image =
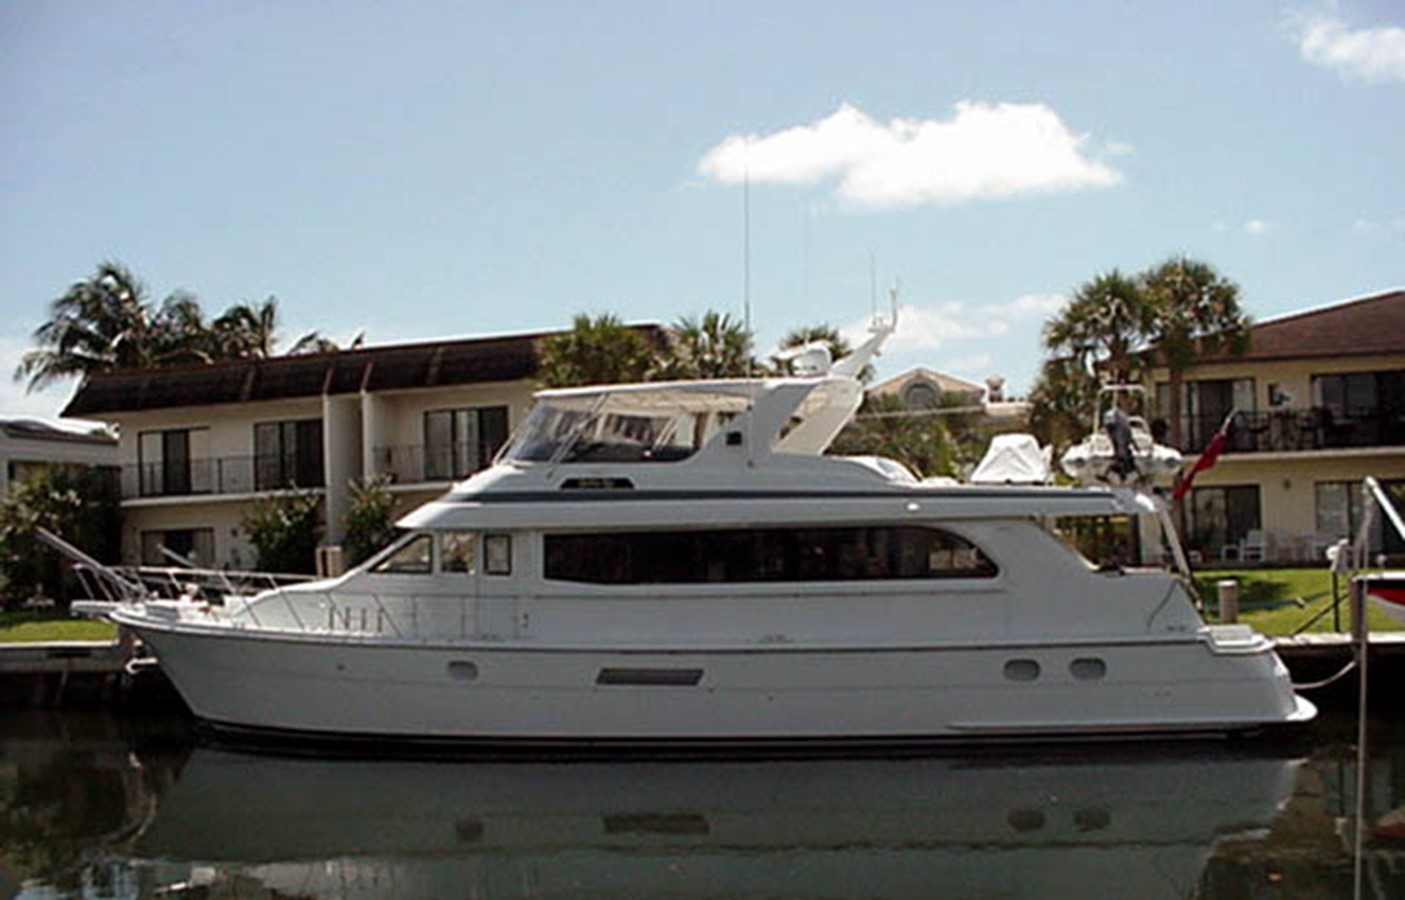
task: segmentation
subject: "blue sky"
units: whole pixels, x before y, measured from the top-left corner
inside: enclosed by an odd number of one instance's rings
[[[1039,328],[1077,285],[1112,267],[1134,272],[1177,253],[1204,259],[1241,285],[1244,306],[1259,320],[1404,285],[1405,8],[1393,0],[1325,2],[830,2],[342,3],[10,2],[0,5],[0,416],[56,414],[73,384],[30,395],[7,379],[54,298],[105,259],[122,260],[144,279],[155,301],[180,288],[197,294],[207,310],[277,296],[288,340],[311,327],[344,340],[364,328],[369,344],[562,328],[579,311],[666,323],[713,308],[744,315],[744,234],[749,231],[751,318],[763,348],[796,325],[826,322],[857,332],[870,310],[871,283],[901,282],[901,327],[878,366],[882,378],[921,364],[977,381],[998,372],[1021,394],[1039,368]]]

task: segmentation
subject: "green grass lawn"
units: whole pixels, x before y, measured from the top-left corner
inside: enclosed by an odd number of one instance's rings
[[[1316,614],[1332,606],[1332,575],[1324,568],[1299,568],[1295,569],[1253,569],[1202,571],[1196,573],[1196,581],[1206,605],[1206,620],[1216,621],[1217,603],[1216,581],[1234,577],[1240,584],[1240,621],[1267,635],[1277,636],[1294,634]],[[1380,610],[1371,607],[1368,611],[1368,628],[1372,631],[1399,631],[1401,626]],[[1349,605],[1346,600],[1346,581],[1340,580],[1340,626],[1342,631],[1350,631]],[[1333,614],[1329,611],[1307,629],[1307,633],[1334,632]],[[1303,607],[1293,603],[1294,599],[1305,601]]]
[[[0,612],[0,643],[44,642],[61,641],[113,641],[116,636],[116,627],[108,622],[84,618],[69,617],[61,613],[50,611],[19,611],[15,612]]]

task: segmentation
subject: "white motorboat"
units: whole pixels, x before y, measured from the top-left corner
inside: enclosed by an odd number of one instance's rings
[[[1154,498],[1125,489],[923,484],[892,460],[822,455],[862,400],[857,374],[892,328],[884,325],[857,353],[810,377],[635,384],[547,391],[494,465],[402,519],[403,538],[345,576],[213,604],[164,600],[123,604],[108,615],[141,636],[197,716],[219,729],[295,735],[544,747],[889,745],[941,741],[1234,732],[1309,720],[1316,710],[1296,695],[1270,641],[1246,627],[1204,625],[1183,578],[1165,570],[1098,569],[1058,536],[1065,516],[1166,518]]]
[[[1149,489],[1159,482],[1166,482],[1179,471],[1184,459],[1178,450],[1156,442],[1143,416],[1124,410],[1123,405],[1135,406],[1145,391],[1138,385],[1114,385],[1102,388],[1094,429],[1083,441],[1069,448],[1059,460],[1066,474],[1085,484],[1102,484]]]

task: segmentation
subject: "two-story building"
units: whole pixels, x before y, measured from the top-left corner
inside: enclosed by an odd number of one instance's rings
[[[322,498],[325,544],[341,541],[352,481],[381,474],[389,479],[400,510],[409,510],[488,464],[530,407],[543,333],[513,336],[385,346],[336,352],[89,375],[62,414],[109,421],[119,426],[124,562],[169,565],[162,547],[211,567],[253,568],[256,558],[241,523],[258,499],[291,490],[313,491]]]
[[[1342,537],[1355,537],[1363,512],[1361,481],[1370,475],[1397,493],[1405,486],[1405,291],[1394,291],[1254,324],[1248,350],[1238,357],[1223,353],[1202,356],[1184,375],[1181,401],[1180,448],[1192,461],[1233,413],[1225,451],[1214,466],[1199,473],[1179,510],[1185,543],[1204,560],[1322,563],[1324,548]],[[1371,552],[1398,555],[1405,551],[1399,538],[1376,517]],[[1170,408],[1170,381],[1165,368],[1150,372],[1157,410],[1164,416]]]
[[[114,468],[118,465],[117,441],[110,435],[100,432],[80,432],[59,428],[33,419],[0,417],[0,497],[8,496],[12,488],[40,468],[51,466]]]

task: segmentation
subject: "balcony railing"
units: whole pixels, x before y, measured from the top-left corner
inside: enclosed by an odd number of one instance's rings
[[[165,497],[251,493],[293,488],[317,488],[326,485],[321,459],[304,461],[275,457],[239,456],[123,466],[121,474],[121,494],[124,499],[144,497]]]
[[[376,470],[387,474],[393,483],[410,484],[451,481],[464,479],[485,467],[491,460],[479,460],[475,447],[453,446],[403,445],[379,447],[374,449]]]
[[[1386,415],[1379,410],[1355,410],[1349,415],[1336,414],[1325,408],[1238,412],[1230,431],[1225,451],[1233,453],[1282,452],[1325,450],[1405,445],[1405,414]],[[1191,453],[1201,453],[1223,423],[1223,416],[1188,417],[1180,450]]]

